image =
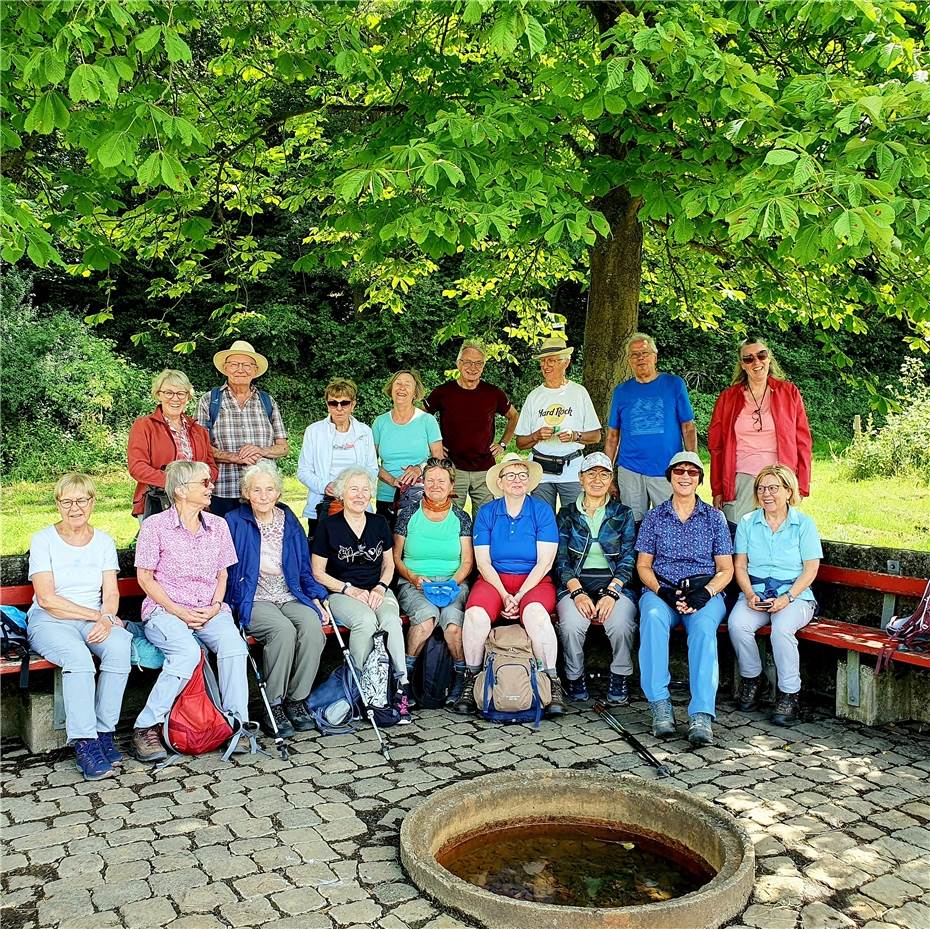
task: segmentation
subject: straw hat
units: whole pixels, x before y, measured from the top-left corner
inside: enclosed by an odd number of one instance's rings
[[[229,356],[236,355],[243,355],[251,358],[255,361],[258,370],[256,376],[262,376],[268,369],[268,361],[264,356],[256,352],[250,343],[242,340],[236,340],[228,350],[224,350],[215,354],[213,360],[215,367],[221,372],[225,374],[224,366]]]
[[[549,337],[543,341],[540,352],[533,357],[538,360],[549,357],[571,357],[574,351],[573,347],[568,346],[564,337]]]
[[[540,483],[543,473],[542,468],[538,463],[514,453],[508,453],[496,465],[489,469],[486,475],[486,484],[494,497],[499,498],[503,496],[503,492],[498,485],[499,476],[504,467],[510,464],[518,463],[526,467],[529,472],[528,493],[533,491]]]

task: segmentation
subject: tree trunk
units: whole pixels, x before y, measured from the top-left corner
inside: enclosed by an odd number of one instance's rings
[[[611,227],[610,239],[599,238],[590,251],[590,278],[589,301],[585,330],[583,382],[606,429],[611,393],[618,382],[628,375],[628,363],[623,351],[624,340],[637,330],[641,276],[643,232],[637,214],[642,198],[631,198],[628,191],[623,187],[615,189],[594,205],[604,213]]]

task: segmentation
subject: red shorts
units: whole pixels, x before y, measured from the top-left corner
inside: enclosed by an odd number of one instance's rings
[[[503,603],[498,591],[480,575],[472,586],[465,608],[479,607],[485,610],[493,623],[500,619]],[[520,603],[521,623],[523,611],[532,603],[540,604],[549,615],[554,611],[556,602],[556,590],[551,578],[547,575],[533,588],[525,594]],[[528,575],[517,575],[500,573],[499,576],[505,589],[509,594],[515,594],[519,589]]]

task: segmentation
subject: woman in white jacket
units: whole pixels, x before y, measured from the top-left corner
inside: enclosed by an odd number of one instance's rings
[[[335,501],[333,482],[336,476],[348,467],[357,466],[369,471],[375,478],[378,474],[378,463],[371,428],[353,418],[357,397],[357,385],[349,379],[335,378],[326,386],[325,397],[329,416],[309,425],[305,431],[296,476],[308,489],[308,498],[302,515],[308,518],[308,537],[313,538],[318,523],[329,515],[329,508]]]

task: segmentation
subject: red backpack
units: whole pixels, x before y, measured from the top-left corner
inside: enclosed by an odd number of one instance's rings
[[[174,754],[159,767],[172,763],[180,755],[196,756],[213,751],[229,741],[229,746],[224,754],[224,760],[228,760],[242,735],[250,739],[253,753],[258,750],[255,740],[256,724],[228,718],[220,708],[219,688],[212,669],[202,649],[200,659],[193,673],[176,698],[165,720],[163,731],[164,743]]]

